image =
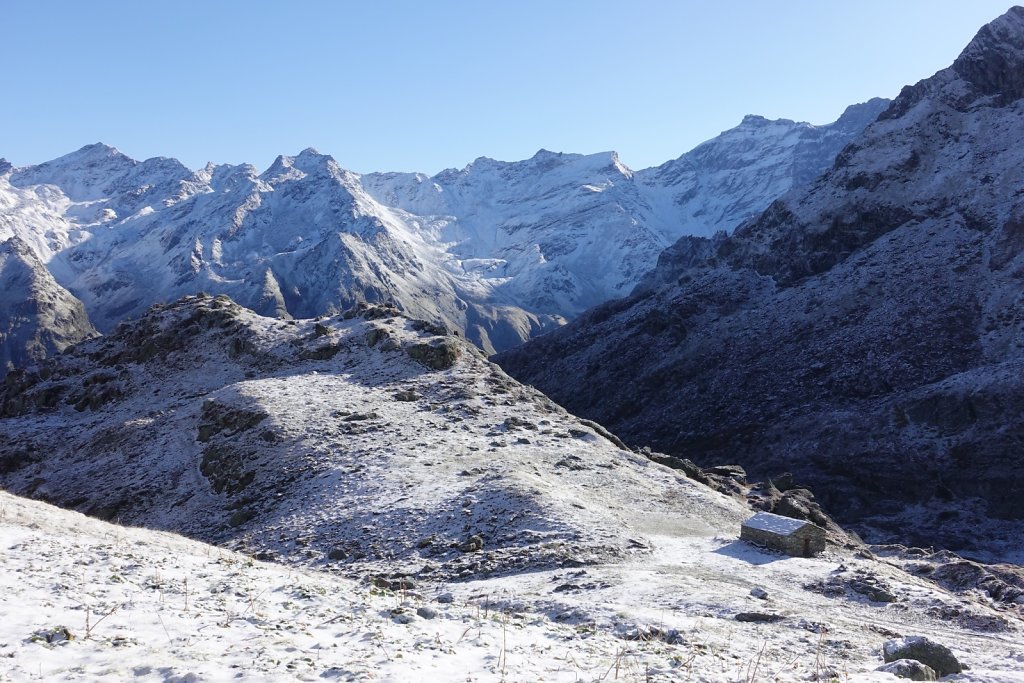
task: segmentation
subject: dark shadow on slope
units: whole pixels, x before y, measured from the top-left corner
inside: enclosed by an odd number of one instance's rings
[[[735,540],[713,551],[718,554],[741,560],[753,565],[764,565],[781,560],[790,559],[785,555],[760,548],[743,540]]]

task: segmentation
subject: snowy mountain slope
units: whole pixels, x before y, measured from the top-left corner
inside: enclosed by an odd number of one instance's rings
[[[838,153],[887,108],[890,100],[875,98],[867,102],[848,107],[836,122],[821,126],[787,120],[770,120],[750,114],[740,124],[674,160],[636,174],[640,192],[658,214],[684,227],[672,233],[674,238],[684,235],[709,237],[719,230],[730,231],[741,223],[763,211],[771,201],[792,189],[809,183],[830,168]]]
[[[376,562],[390,570],[453,576],[623,557],[648,546],[635,519],[645,514],[673,514],[682,525],[711,534],[737,525],[746,507],[611,443],[594,427],[583,424],[541,395],[512,381],[462,339],[436,335],[437,329],[399,317],[394,309],[369,308],[363,316],[287,322],[258,316],[222,297],[189,299],[153,311],[104,338],[82,344],[45,365],[41,374],[11,372],[0,396],[4,440],[0,445],[0,483],[5,489],[122,522],[169,530],[301,564]],[[485,552],[464,554],[456,547],[478,534]]]
[[[1024,514],[1020,472],[1022,332],[1021,265],[1024,172],[1018,141],[1024,138],[1024,103],[1018,83],[1024,58],[1024,8],[1015,8],[979,32],[952,67],[902,92],[889,109],[841,154],[832,169],[809,186],[789,193],[732,235],[711,240],[683,239],[660,256],[659,265],[631,297],[604,305],[567,328],[499,360],[515,376],[540,388],[575,412],[599,420],[629,440],[706,462],[737,459],[758,478],[789,470],[814,486],[825,507],[845,522],[858,521],[868,537],[956,548],[981,555],[1016,556]]]
[[[66,290],[58,285],[30,246],[19,237],[11,237],[0,243],[0,376],[6,374],[8,368],[25,365],[45,358],[63,350],[71,345],[98,334],[89,321],[82,303]]]
[[[239,677],[263,680],[597,681],[736,681],[738,671],[793,682],[828,672],[856,681],[896,681],[892,675],[873,671],[881,662],[882,633],[924,634],[946,645],[970,668],[970,681],[1021,682],[1018,630],[992,632],[950,623],[949,613],[972,614],[976,624],[1006,619],[988,607],[924,583],[885,562],[861,558],[814,559],[784,558],[741,545],[733,539],[665,535],[653,556],[622,564],[539,572],[449,585],[439,582],[397,592],[319,572],[254,561],[249,557],[160,532],[117,526],[0,492],[0,606],[0,677],[9,680],[218,680]],[[842,584],[870,576],[900,596],[897,604],[873,603],[857,593],[842,594]],[[760,610],[783,615],[777,624],[740,623],[735,614]],[[832,596],[799,587],[830,584]],[[766,600],[750,596],[752,586],[766,591]]]
[[[13,167],[4,160],[0,158],[0,243],[16,236],[30,245],[39,259],[46,263],[59,251],[67,247],[73,227],[64,214],[70,203],[60,191],[50,186],[33,186],[27,189],[18,188],[11,185],[10,178]]]
[[[661,167],[633,172],[622,164],[614,152],[583,156],[542,150],[529,160],[509,163],[482,158],[461,170],[447,170],[433,177],[416,174],[364,174],[363,187],[381,203],[426,219],[430,235],[454,257],[450,267],[476,273],[497,291],[530,310],[553,310],[570,319],[598,303],[627,294],[653,265],[659,252],[684,234],[708,235],[733,228],[794,186],[808,182],[829,167],[840,149],[884,110],[888,100],[877,99],[850,107],[836,123],[821,126],[749,116],[739,125]]]
[[[227,293],[258,312],[286,317],[320,314],[365,301],[393,301],[410,314],[441,321],[457,329],[469,329],[474,340],[487,349],[489,338],[519,340],[561,321],[543,313],[529,313],[503,301],[491,302],[488,294],[438,268],[444,256],[412,227],[375,202],[360,187],[358,177],[340,168],[331,158],[310,149],[295,157],[280,157],[263,175],[250,166],[209,166],[193,174],[173,160],[159,159],[137,162],[104,145],[92,145],[55,161],[25,169],[8,169],[0,195],[6,195],[8,231],[33,234],[36,222],[47,228],[48,242],[38,250],[58,279],[80,295],[101,330],[107,331],[127,316],[138,316],[151,304],[202,291]]]
[[[99,330],[108,331],[124,318],[141,315],[149,305],[200,292],[224,293],[259,313],[288,318],[327,314],[363,302],[391,302],[412,316],[445,322],[490,354],[554,328],[592,306],[631,290],[664,249],[682,235],[728,229],[783,191],[828,167],[840,144],[854,135],[880,106],[874,101],[850,109],[835,125],[823,126],[749,118],[739,127],[660,168],[634,174],[612,153],[584,156],[543,151],[526,161],[507,163],[481,158],[460,171],[449,170],[430,178],[417,174],[353,174],[311,148],[294,157],[280,157],[263,174],[250,166],[210,165],[193,173],[173,159],[134,160],[103,144],[94,144],[48,163],[21,169],[0,167],[0,238],[16,234],[31,245],[59,283],[81,298]]]

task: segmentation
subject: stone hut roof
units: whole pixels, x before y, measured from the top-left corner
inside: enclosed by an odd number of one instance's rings
[[[788,536],[808,525],[814,525],[806,520],[799,520],[767,512],[759,512],[742,524],[751,528],[776,534],[782,536]]]

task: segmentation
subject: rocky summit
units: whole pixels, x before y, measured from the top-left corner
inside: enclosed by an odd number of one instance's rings
[[[1024,274],[1024,159],[1018,141],[1024,138],[1024,92],[1018,86],[1024,54],[1024,8],[1015,8],[982,29],[951,67],[903,91],[884,113],[839,154],[830,170],[806,187],[791,191],[729,236],[680,239],[629,297],[599,306],[569,326],[497,358],[510,374],[541,389],[572,411],[605,424],[627,441],[709,464],[738,461],[758,478],[790,471],[812,486],[823,506],[873,539],[957,548],[982,555],[1013,556],[1024,525],[1020,455],[1024,434],[1024,301],[1020,289]]]

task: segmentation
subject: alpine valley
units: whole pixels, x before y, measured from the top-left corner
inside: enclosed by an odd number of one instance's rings
[[[313,149],[278,158],[267,170],[212,164],[196,172],[166,157],[137,161],[99,143],[37,166],[0,165],[0,681],[123,681],[290,680],[744,682],[945,680],[1024,683],[1024,476],[1024,152],[1024,8],[1016,7],[983,28],[951,66],[888,99],[854,105],[825,127],[755,116],[661,167],[633,172],[613,152],[586,156],[545,151],[518,163],[485,159],[435,175],[351,172]],[[782,529],[808,529],[825,548],[792,556],[740,537],[740,526],[758,511]]]
[[[665,252],[632,296],[597,307],[569,326],[498,358],[510,374],[539,388],[571,410],[607,425],[626,441],[704,462],[739,461],[755,476],[766,477],[789,471],[811,486],[828,510],[872,538],[954,548],[983,557],[1021,560],[1020,543],[1024,533],[1024,480],[1020,472],[1024,424],[1024,172],[1019,141],[1024,139],[1024,8],[1016,8],[981,30],[950,68],[903,90],[884,113],[840,153],[833,166],[811,184],[792,190],[728,236],[683,238]]]

